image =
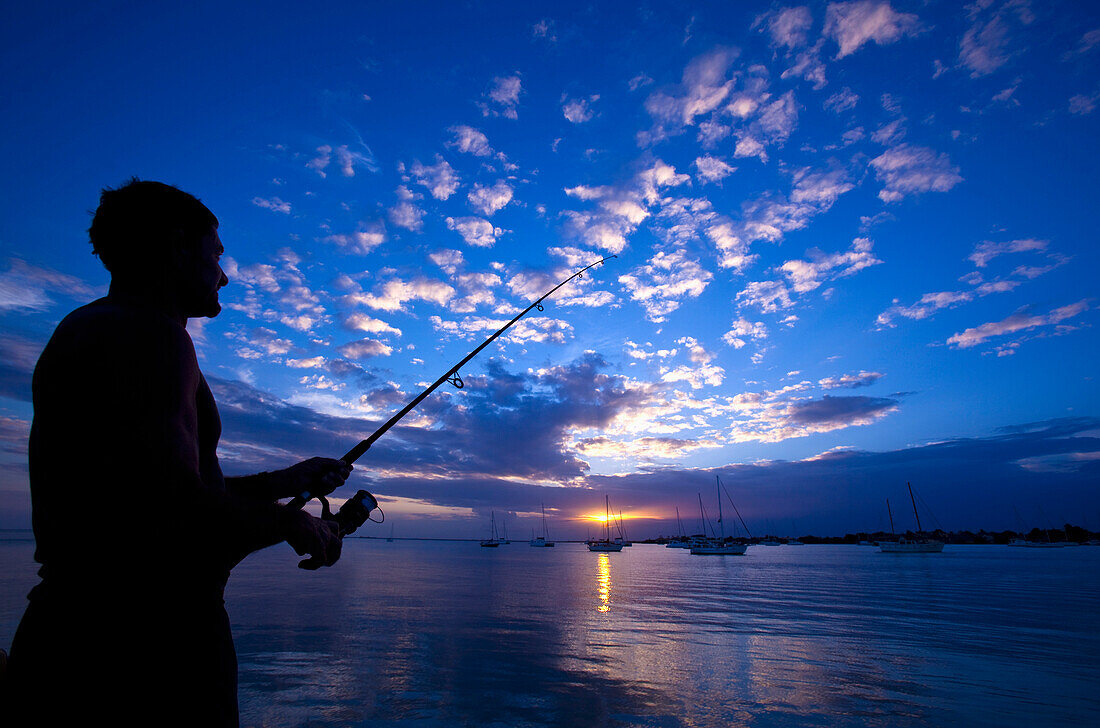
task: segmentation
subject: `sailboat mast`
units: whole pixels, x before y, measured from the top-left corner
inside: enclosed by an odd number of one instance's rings
[[[700,518],[702,531],[704,536],[706,536],[706,522],[704,513],[703,506],[701,499],[701,493],[698,493],[699,502],[700,508]]]
[[[920,523],[919,516],[915,503],[915,499],[912,491],[911,484],[907,482],[907,485],[911,499],[918,527],[918,533],[922,533],[923,531]]]
[[[889,502],[889,500],[887,497],[886,502],[888,510],[888,514],[890,522],[891,532],[892,535],[896,535],[894,524],[892,517],[892,513]]]
[[[724,531],[724,524],[722,515],[721,492],[720,480],[716,474],[716,486],[718,502],[718,519],[721,529],[721,536],[723,543],[725,538]]]
[[[610,519],[609,500],[609,496],[605,495],[605,540],[610,544]]]

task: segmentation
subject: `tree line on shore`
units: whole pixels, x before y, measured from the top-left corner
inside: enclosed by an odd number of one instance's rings
[[[1100,533],[1067,523],[1061,528],[1046,529],[1034,528],[1025,533],[1010,530],[998,531],[987,531],[983,529],[978,531],[963,530],[950,532],[938,529],[920,534],[948,544],[997,544],[1004,545],[1018,539],[1034,542],[1064,542],[1085,543],[1100,540]],[[900,534],[877,531],[869,532],[848,533],[843,536],[826,536],[804,535],[796,538],[804,544],[858,544],[862,542],[895,541],[902,535],[912,539],[918,535],[911,531]],[[776,537],[767,536],[759,538],[743,539],[728,538],[726,540],[753,543]],[[643,543],[667,544],[671,539],[661,536],[655,539],[646,539]],[[779,538],[781,542],[789,539]]]

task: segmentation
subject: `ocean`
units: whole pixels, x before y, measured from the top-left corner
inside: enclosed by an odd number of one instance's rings
[[[831,545],[751,546],[745,556],[692,556],[685,550],[638,544],[612,554],[589,553],[583,544],[560,543],[554,548],[530,548],[524,540],[490,550],[469,542],[348,539],[335,568],[310,573],[296,568],[297,556],[285,544],[253,555],[235,570],[226,596],[238,650],[242,726],[274,728],[492,726],[506,727],[917,726],[1076,726],[1100,722],[1100,548],[1027,549],[998,546],[947,546],[941,555],[887,555],[872,547]],[[23,597],[36,578],[28,538],[0,539],[0,647],[8,647],[23,608]]]

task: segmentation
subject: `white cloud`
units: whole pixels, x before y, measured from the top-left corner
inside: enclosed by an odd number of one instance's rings
[[[587,122],[593,118],[594,112],[590,105],[599,100],[600,95],[592,95],[586,99],[582,98],[576,99],[569,99],[565,96],[562,97],[563,108],[563,114],[566,119],[575,124]]]
[[[420,199],[422,195],[414,193],[403,185],[397,188],[396,192],[399,202],[393,207],[388,210],[390,221],[395,225],[416,232],[422,229],[424,211],[415,205],[414,201]]]
[[[504,207],[513,199],[513,188],[502,180],[499,180],[490,187],[485,187],[477,183],[468,194],[468,200],[472,208],[486,216],[490,216]]]
[[[306,166],[316,171],[323,178],[327,176],[326,170],[335,157],[335,165],[345,177],[355,177],[355,167],[362,166],[373,172],[377,170],[377,164],[371,155],[351,150],[345,145],[334,148],[327,144],[316,148],[317,155],[308,162]]]
[[[802,293],[817,289],[823,282],[850,276],[869,267],[882,263],[872,253],[872,242],[866,238],[855,238],[848,252],[827,255],[816,250],[809,251],[811,260],[795,260],[787,261],[780,266],[780,271],[786,276],[795,292]]]
[[[386,333],[402,336],[402,331],[385,322],[360,313],[352,313],[345,318],[343,323],[348,329],[362,331],[366,333],[381,334]]]
[[[696,159],[694,163],[697,170],[697,176],[701,179],[706,182],[716,183],[720,184],[721,180],[733,173],[737,169],[719,158],[707,155]]]
[[[350,303],[362,304],[377,310],[394,311],[404,311],[406,302],[420,300],[443,306],[455,296],[455,290],[443,282],[421,277],[408,281],[396,278],[387,281],[374,293],[367,294],[363,293],[352,294],[344,298]]]
[[[1095,109],[1100,98],[1100,92],[1089,95],[1079,94],[1071,97],[1068,102],[1068,109],[1070,113],[1077,115],[1087,115],[1092,113]]]
[[[266,199],[255,196],[252,200],[252,204],[262,208],[286,214],[291,213],[291,205],[277,197]]]
[[[833,3],[827,7],[824,34],[839,44],[838,59],[852,54],[865,44],[872,41],[880,45],[890,44],[907,35],[915,35],[919,29],[918,16],[894,11],[888,2],[879,2],[875,0],[858,0],[854,2]]]
[[[337,351],[343,356],[351,360],[356,360],[370,357],[381,356],[388,356],[393,352],[393,348],[381,342],[370,339],[363,339],[358,341],[353,342],[337,347]]]
[[[1020,50],[1011,47],[1015,39],[1013,33],[1015,26],[1029,24],[1034,20],[1027,0],[1007,0],[998,4],[993,0],[981,0],[966,7],[972,23],[960,41],[959,52],[960,63],[969,70],[971,78],[978,78],[992,73],[1009,62]]]
[[[685,251],[680,250],[670,253],[658,252],[647,264],[619,277],[619,282],[629,291],[631,299],[641,303],[649,320],[659,323],[665,321],[668,315],[679,308],[683,299],[699,297],[713,277],[711,273],[700,266],[698,261],[689,259]]]
[[[1039,252],[1047,250],[1048,240],[1022,239],[1005,242],[984,241],[976,246],[974,251],[968,258],[978,267],[984,267],[993,259],[1004,254],[1024,252]]]
[[[754,24],[766,23],[771,39],[771,44],[778,47],[795,48],[806,44],[809,31],[813,22],[812,15],[808,7],[801,7],[786,8],[758,17]]]
[[[847,110],[853,109],[857,104],[860,97],[849,88],[845,87],[838,92],[828,97],[824,103],[825,108],[835,113],[839,114]]]
[[[493,226],[489,221],[482,218],[472,216],[457,218],[447,217],[445,221],[449,229],[457,231],[463,238],[467,244],[478,247],[492,247],[503,232],[501,228]]]
[[[457,190],[460,184],[459,176],[447,161],[437,154],[435,158],[437,164],[430,166],[424,165],[416,160],[411,167],[411,171],[418,183],[428,188],[435,199],[446,200]]]
[[[739,350],[746,345],[745,338],[750,338],[754,340],[759,340],[766,339],[768,335],[766,325],[762,322],[752,322],[742,317],[733,321],[730,330],[722,338],[725,343]]]
[[[1023,309],[1000,321],[987,323],[963,331],[954,335],[947,340],[947,344],[960,348],[970,348],[983,343],[988,339],[1035,328],[1055,326],[1067,319],[1075,317],[1090,308],[1089,300],[1083,300],[1056,309],[1045,315],[1032,315]]]
[[[31,265],[18,258],[10,258],[10,268],[0,275],[0,311],[25,311],[42,312],[47,310],[55,304],[48,294],[60,294],[71,298],[89,300],[95,297],[95,290],[78,278],[49,269]]]
[[[385,227],[377,221],[366,226],[368,229],[362,230],[349,234],[337,234],[328,236],[324,240],[345,249],[349,252],[360,255],[366,255],[386,241]]]
[[[521,80],[518,75],[494,78],[487,93],[487,95],[493,104],[481,104],[482,111],[484,116],[501,116],[511,119],[518,119],[517,108],[522,87]]]
[[[655,121],[654,127],[650,130],[638,133],[638,141],[643,147],[682,132],[683,127],[692,125],[696,117],[713,111],[725,100],[733,86],[734,81],[727,78],[728,70],[740,52],[731,48],[718,48],[692,60],[684,70],[681,83],[672,89],[653,92],[646,100],[645,107]]]
[[[492,150],[485,134],[478,130],[466,125],[459,125],[450,128],[454,138],[447,144],[463,153],[468,153],[480,157],[491,156]]]
[[[869,162],[875,171],[877,179],[885,185],[878,195],[884,202],[896,202],[911,194],[933,191],[948,191],[964,179],[959,175],[959,169],[953,165],[946,154],[937,154],[934,150],[903,144],[888,150]]]
[[[737,294],[736,299],[745,305],[758,307],[763,313],[776,313],[784,309],[792,307],[794,303],[790,296],[790,290],[780,281],[756,281],[748,283],[744,289]]]
[[[319,356],[315,357],[302,359],[288,359],[285,361],[286,365],[292,368],[319,368],[323,366],[326,360],[323,356]]]

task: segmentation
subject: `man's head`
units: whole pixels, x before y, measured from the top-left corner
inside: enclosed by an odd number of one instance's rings
[[[112,275],[112,283],[132,289],[170,288],[183,315],[187,317],[215,316],[221,311],[216,292],[228,282],[217,261],[223,249],[217,235],[218,220],[210,210],[195,197],[173,186],[135,178],[117,189],[104,189],[89,232],[93,251]]]

